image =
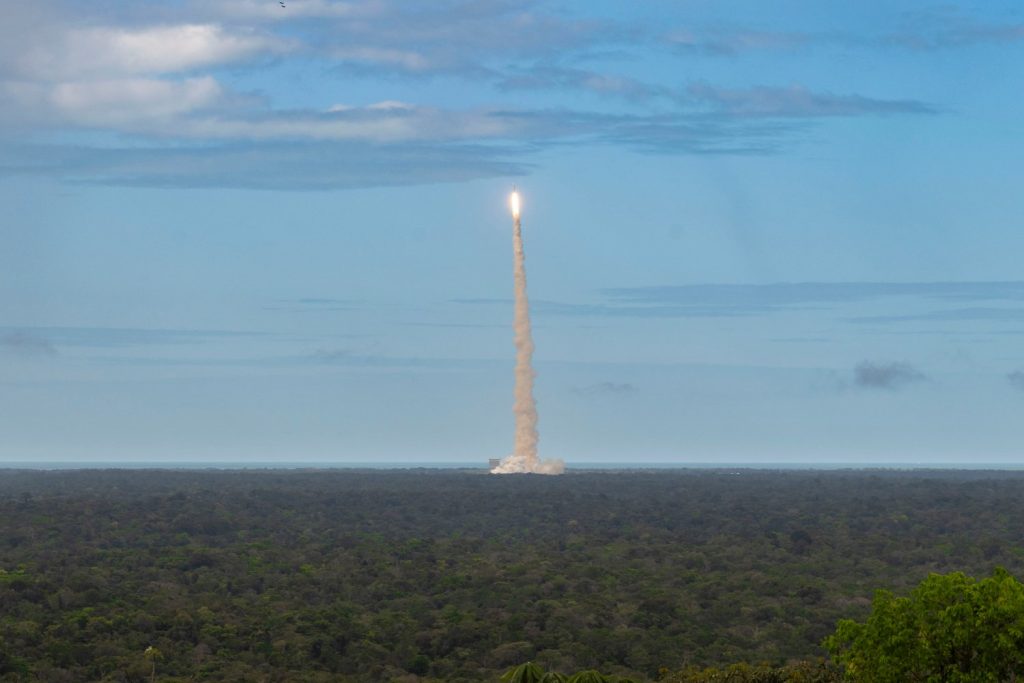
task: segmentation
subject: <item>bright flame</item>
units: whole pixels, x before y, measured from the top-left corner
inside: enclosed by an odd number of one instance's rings
[[[520,198],[519,193],[514,191],[510,196],[510,205],[512,214],[514,218],[518,218],[520,214]]]

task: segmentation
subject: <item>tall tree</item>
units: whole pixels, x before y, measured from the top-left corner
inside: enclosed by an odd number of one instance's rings
[[[959,572],[944,575],[932,574],[906,597],[897,597],[887,591],[877,591],[872,606],[872,611],[865,623],[841,620],[834,634],[823,643],[852,681],[869,681],[873,683],[991,683],[1014,680],[1024,672],[1024,586],[1003,568],[997,568],[989,578],[978,581]]]

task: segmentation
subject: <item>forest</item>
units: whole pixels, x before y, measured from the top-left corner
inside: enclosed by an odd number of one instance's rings
[[[826,669],[824,641],[835,634],[859,637],[853,622],[867,619],[878,588],[904,596],[934,573],[963,572],[976,577],[1024,573],[1024,472],[911,470],[771,471],[744,469],[694,470],[574,471],[560,477],[488,475],[484,470],[324,470],[0,470],[0,681],[492,681],[524,662],[564,672],[592,669],[638,681],[699,679],[686,674],[713,667],[769,671]]]

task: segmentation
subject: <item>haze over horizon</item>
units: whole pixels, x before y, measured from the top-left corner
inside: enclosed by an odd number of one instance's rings
[[[522,193],[540,418],[540,457],[576,462],[1019,464],[1024,434],[1024,286],[1021,175],[1024,134],[1024,11],[1015,3],[677,3],[445,1],[410,9],[396,0],[233,0],[79,3],[45,0],[5,7],[0,50],[0,461],[232,462],[464,462],[474,465],[508,455],[512,446],[512,287],[507,193],[516,184]]]

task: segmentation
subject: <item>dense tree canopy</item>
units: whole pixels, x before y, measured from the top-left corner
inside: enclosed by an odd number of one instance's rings
[[[751,671],[795,671],[792,660],[813,660],[825,654],[819,645],[842,618],[866,620],[878,586],[904,595],[932,572],[962,571],[987,576],[997,564],[1020,576],[1024,563],[1024,473],[676,471],[497,477],[475,471],[416,471],[105,471],[57,472],[0,471],[0,681],[136,681],[163,681],[494,681],[510,667],[526,661],[566,674],[590,669],[643,681],[686,671],[690,681],[743,680],[711,678],[740,661]],[[146,658],[150,646],[163,656]]]

